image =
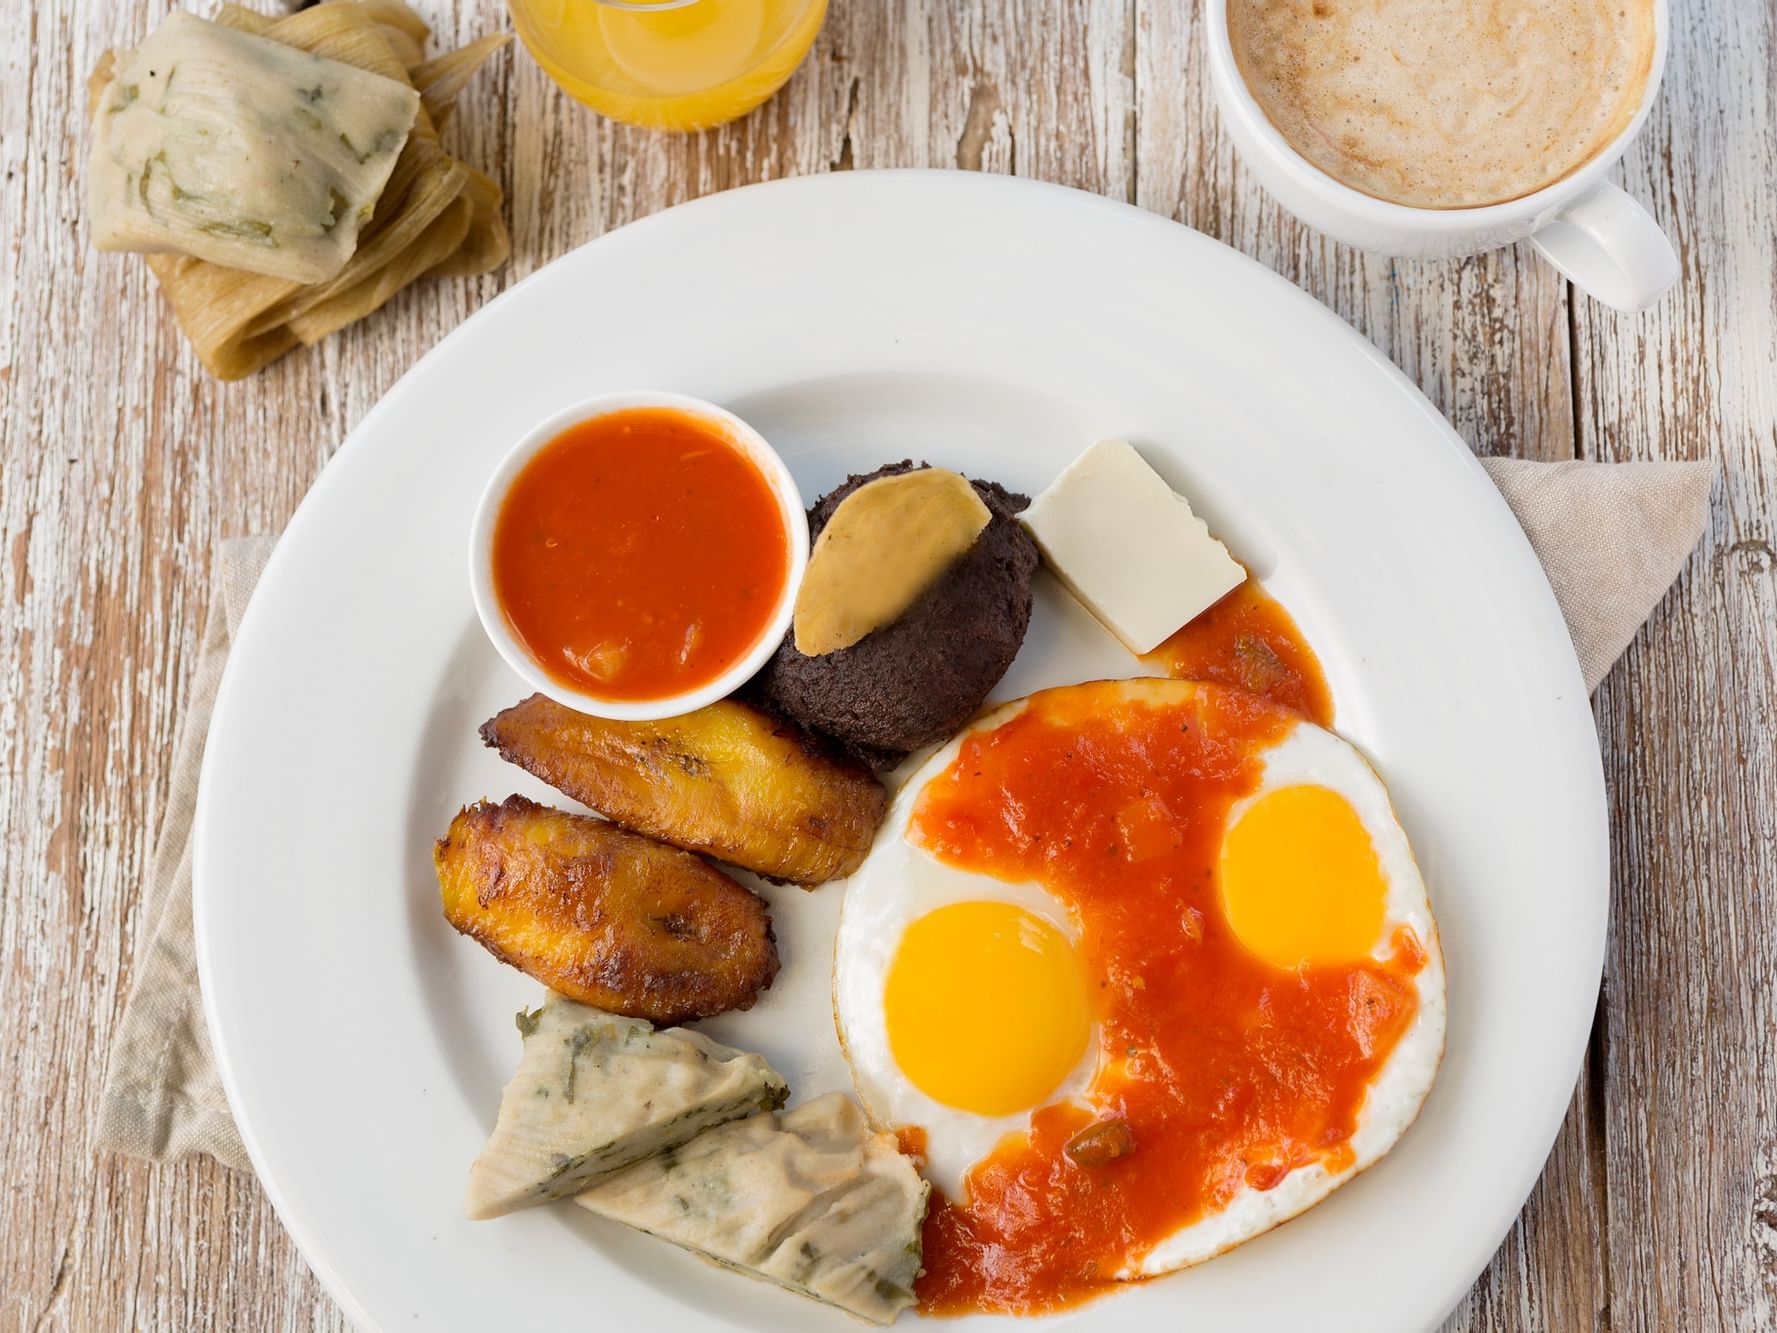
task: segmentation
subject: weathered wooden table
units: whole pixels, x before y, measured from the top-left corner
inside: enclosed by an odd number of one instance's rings
[[[511,264],[487,280],[423,285],[353,330],[237,386],[211,381],[182,342],[139,261],[91,253],[82,219],[82,79],[104,46],[133,42],[166,5],[0,2],[0,149],[5,171],[0,281],[0,857],[0,1325],[23,1328],[335,1329],[345,1322],[304,1266],[253,1180],[200,1160],[162,1168],[94,1154],[87,1145],[105,1052],[130,976],[139,902],[218,536],[278,529],[347,431],[420,354],[503,287],[609,228],[696,195],[786,174],[913,165],[1014,172],[1126,199],[1219,237],[1278,270],[1341,313],[1400,363],[1479,451],[1547,458],[1716,458],[1722,467],[1710,535],[1595,703],[1611,794],[1614,922],[1592,1047],[1561,1136],[1536,1194],[1450,1327],[1527,1330],[1777,1327],[1777,837],[1777,13],[1770,0],[1678,3],[1665,91],[1620,176],[1666,227],[1684,258],[1681,286],[1651,315],[1621,318],[1574,293],[1522,248],[1458,263],[1400,263],[1343,250],[1293,224],[1234,160],[1208,92],[1193,0],[837,0],[814,54],[780,97],[734,127],[691,138],[664,138],[602,122],[558,94],[521,49],[500,58],[467,95],[452,131],[461,153],[504,181],[516,248]],[[499,4],[419,0],[447,42],[502,25]]]

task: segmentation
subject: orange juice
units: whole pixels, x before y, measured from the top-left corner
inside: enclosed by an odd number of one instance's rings
[[[517,30],[534,57],[566,92],[602,114],[637,125],[676,130],[696,130],[734,119],[753,109],[779,89],[806,55],[825,17],[826,0],[527,0],[508,0]]]

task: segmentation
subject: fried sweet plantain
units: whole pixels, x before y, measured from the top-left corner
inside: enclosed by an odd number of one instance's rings
[[[834,755],[798,729],[744,703],[727,699],[686,715],[658,721],[624,722],[585,716],[538,694],[485,722],[479,734],[507,759],[619,824],[686,849],[702,852],[773,879],[809,887],[853,872],[866,856],[886,807],[887,793],[866,769]]]
[[[481,802],[461,810],[433,852],[446,917],[452,926],[551,989],[583,1004],[664,1026],[748,1007],[777,974],[779,960],[764,900],[699,858],[588,816],[560,812],[515,795],[498,804]]]

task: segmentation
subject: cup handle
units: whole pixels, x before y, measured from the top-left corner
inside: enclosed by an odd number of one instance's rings
[[[1649,308],[1678,280],[1680,263],[1671,243],[1642,205],[1613,183],[1604,182],[1560,211],[1530,238],[1540,254],[1574,284],[1608,306],[1628,313]]]

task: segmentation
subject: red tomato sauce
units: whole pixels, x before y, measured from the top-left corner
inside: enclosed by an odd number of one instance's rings
[[[927,1136],[925,1130],[918,1126],[901,1126],[896,1132],[899,1148],[903,1154],[923,1161],[927,1150]]]
[[[659,698],[684,692],[714,680],[755,645],[771,618],[789,576],[790,543],[778,502],[768,480],[743,452],[715,428],[690,415],[661,408],[613,413],[567,429],[534,457],[515,478],[496,519],[492,558],[493,590],[517,639],[550,675],[566,685],[612,700]]]
[[[1183,627],[1149,656],[1176,678],[1215,681],[1261,694],[1328,728],[1332,725],[1332,699],[1316,657],[1286,610],[1267,593],[1257,579],[1251,577]]]
[[[1048,1312],[1114,1287],[1116,1274],[1165,1237],[1225,1205],[1243,1186],[1270,1190],[1292,1169],[1319,1160],[1335,1171],[1347,1165],[1366,1089],[1418,1011],[1413,976],[1426,960],[1417,940],[1403,929],[1389,961],[1278,970],[1245,951],[1224,921],[1213,876],[1228,807],[1257,786],[1264,744],[1288,729],[1294,714],[1255,695],[1224,689],[1177,705],[1153,706],[1110,697],[1108,684],[1036,696],[1030,708],[1001,727],[965,740],[956,762],[925,789],[910,821],[909,838],[946,862],[1013,881],[1037,880],[1071,908],[1080,926],[1080,956],[1095,986],[1101,1062],[1091,1095],[1104,1114],[1127,1121],[1135,1149],[1105,1166],[1076,1166],[1062,1149],[1093,1117],[1069,1105],[1038,1111],[1029,1138],[1009,1138],[968,1174],[969,1202],[959,1207],[935,1193],[925,1226],[920,1306],[928,1314]]]

